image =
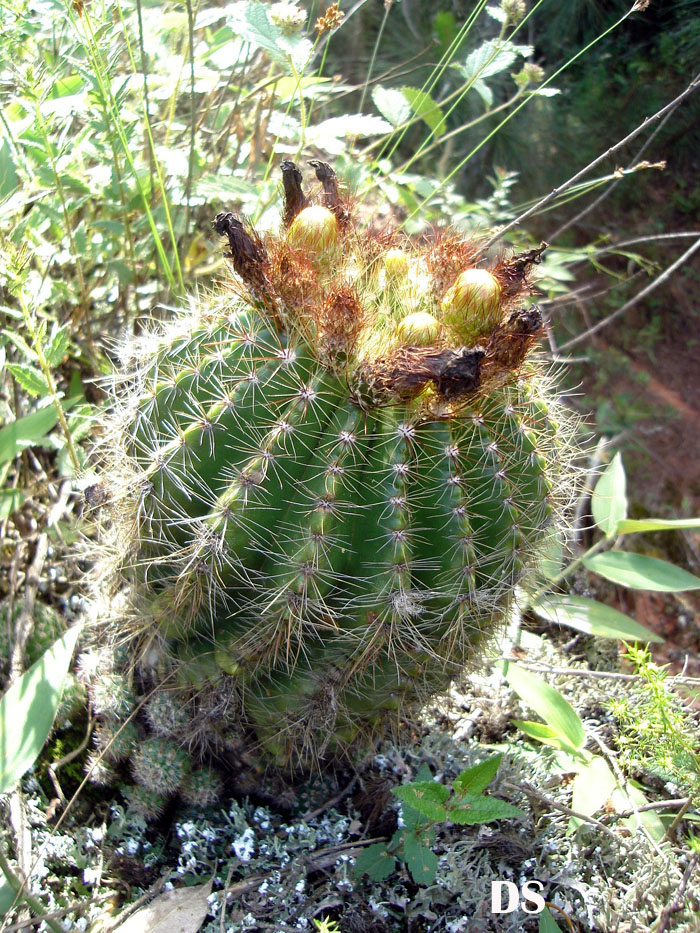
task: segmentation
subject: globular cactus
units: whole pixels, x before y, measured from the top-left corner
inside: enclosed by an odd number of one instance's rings
[[[570,438],[532,351],[542,327],[527,275],[544,247],[485,266],[478,264],[479,245],[454,232],[435,231],[418,244],[396,230],[361,228],[329,165],[312,161],[320,186],[315,201],[303,192],[299,168],[283,162],[284,208],[281,233],[262,237],[230,212],[217,215],[214,229],[228,240],[234,281],[129,350],[130,361],[115,381],[115,410],[103,480],[112,501],[102,538],[110,579],[100,578],[99,590],[119,594],[102,616],[107,635],[129,659],[133,689],[146,699],[139,717],[150,736],[135,753],[134,775],[149,790],[163,795],[194,781],[177,748],[187,747],[198,760],[242,754],[267,765],[296,767],[369,748],[375,738],[409,718],[429,696],[445,690],[503,618],[517,583],[531,568],[559,513],[570,479]]]

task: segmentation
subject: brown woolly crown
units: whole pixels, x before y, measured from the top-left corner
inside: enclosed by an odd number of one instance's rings
[[[308,196],[302,189],[302,172],[288,159],[281,164],[284,195],[282,232],[262,237],[232,213],[219,213],[213,222],[217,233],[228,237],[228,256],[248,295],[274,323],[279,333],[296,332],[316,353],[323,365],[346,376],[352,396],[365,408],[418,399],[432,410],[444,409],[517,376],[541,330],[541,313],[529,299],[533,291],[529,272],[540,261],[547,244],[487,266],[479,265],[479,244],[454,231],[434,230],[417,243],[394,229],[376,230],[356,224],[351,198],[341,194],[335,172],[326,162],[311,160],[320,187]]]

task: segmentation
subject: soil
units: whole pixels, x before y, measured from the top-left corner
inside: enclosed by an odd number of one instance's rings
[[[649,437],[651,443],[645,444],[647,458],[637,455],[628,469],[630,485],[641,498],[640,505],[650,507],[662,505],[684,510],[686,514],[700,514],[700,365],[700,361],[688,348],[682,337],[667,339],[654,347],[653,359],[643,352],[632,354],[618,346],[615,351],[624,353],[634,374],[642,378],[630,379],[621,370],[610,387],[612,394],[624,393],[652,408],[654,415],[640,421],[636,427],[639,435]]]

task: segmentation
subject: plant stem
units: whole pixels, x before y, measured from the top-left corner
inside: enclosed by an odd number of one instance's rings
[[[70,245],[71,251],[76,267],[81,297],[80,317],[88,311],[88,297],[82,265],[82,261],[75,243],[63,184],[54,155],[38,100],[35,105],[35,112],[36,122],[42,137],[46,153],[50,161],[58,195],[60,200],[66,232]]]
[[[183,239],[186,245],[188,239],[191,214],[191,196],[194,171],[195,138],[196,128],[195,79],[194,52],[194,11],[192,5],[192,0],[186,0],[188,31],[188,52],[190,68],[190,113],[188,169],[185,192],[186,211],[183,235]]]
[[[58,393],[51,369],[45,357],[42,342],[33,321],[31,312],[21,290],[18,290],[18,298],[26,327],[32,339],[33,348],[37,356],[37,360],[48,386],[52,401],[56,409],[60,426],[65,439],[66,444],[76,475],[80,472],[81,467],[61,402]]]
[[[0,848],[0,870],[10,886],[15,892],[17,897],[25,902],[34,912],[37,918],[42,918],[44,923],[55,933],[66,933],[66,929],[63,925],[48,917],[47,908],[27,890],[27,882],[21,880],[15,873],[9,863],[1,846]]]
[[[70,5],[67,8],[73,25],[82,42],[96,80],[102,107],[107,125],[114,128],[128,165],[145,211],[157,253],[170,287],[176,292],[184,293],[185,289],[168,203],[160,170],[159,163],[155,161],[165,212],[174,252],[174,264],[177,275],[176,279],[165,252],[146,193],[137,170],[123,123],[121,119],[118,106],[111,89],[108,72],[102,58],[89,15],[89,7],[85,5],[80,22],[84,25],[84,30],[80,28]],[[149,122],[147,118],[146,125],[150,146],[154,146]],[[127,39],[127,46],[133,68],[133,56]],[[120,16],[124,23],[119,4],[117,4]]]
[[[420,89],[421,93],[430,94],[451,62],[454,56],[468,36],[474,24],[486,5],[487,0],[479,0],[477,7],[473,9],[448,48],[443,54],[438,64]],[[376,159],[378,161],[384,158],[390,160],[405,136],[407,129],[422,118],[415,115],[404,126],[395,128],[382,143],[382,148]],[[402,130],[394,141],[389,151],[385,152],[387,146],[398,130]]]
[[[385,29],[389,14],[393,4],[392,2],[384,2],[384,12],[377,35],[373,48],[362,91],[358,112],[362,112],[363,110],[369,84]]]
[[[301,82],[303,74],[299,75],[290,56],[288,62],[294,78],[296,82],[296,90],[298,90],[300,115],[301,130],[298,150],[295,158],[299,157],[305,145],[305,136],[308,124],[306,107],[303,90],[301,86]]]
[[[531,594],[529,594],[528,604],[531,605],[537,602],[541,596],[571,576],[576,569],[588,558],[599,552],[610,542],[610,538],[602,538],[581,555],[575,559],[562,571],[551,580]]]
[[[442,135],[431,143],[427,144],[420,148],[395,171],[399,174],[406,172],[415,161],[460,134],[484,121],[489,119],[498,113],[509,108],[522,96],[523,92],[519,90],[515,95],[496,107],[448,132]]]
[[[155,171],[173,252],[174,263],[180,294],[184,294],[185,288],[176,237],[170,209],[170,204],[166,190],[160,163],[156,153],[155,143],[152,130],[148,105],[148,98],[144,95],[142,106],[144,118],[144,127],[149,143],[151,166]],[[171,267],[166,258],[163,246],[148,204],[129,149],[119,115],[116,109],[116,102],[111,98],[114,105],[113,110],[116,117],[115,123],[121,132],[119,137],[146,211],[157,252],[162,261],[171,288],[176,289]],[[119,0],[117,0],[117,7],[131,67],[134,74],[138,72],[126,24]],[[166,146],[169,132],[169,124],[166,133]],[[177,85],[179,87],[179,75]]]
[[[477,73],[468,78],[465,84],[447,98],[440,102],[442,107],[449,100],[455,99],[449,109],[444,114],[444,120],[446,121],[479,79],[481,75],[496,58],[501,50],[501,44],[504,38],[505,28],[505,23],[501,29],[498,36],[493,43],[493,50],[487,60],[482,64]],[[505,105],[501,105],[491,111],[487,110],[480,118],[461,127],[449,134],[444,134],[430,144],[430,140],[437,134],[432,129],[429,135],[402,167],[405,172],[416,160],[441,143],[446,141],[473,124],[489,117],[494,113],[504,109]],[[523,92],[519,91],[513,99],[517,98]]]

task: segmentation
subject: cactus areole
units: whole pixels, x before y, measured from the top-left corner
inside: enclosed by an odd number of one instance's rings
[[[151,697],[140,716],[145,747],[159,736],[199,758],[227,759],[243,748],[264,766],[305,767],[340,755],[359,754],[418,710],[427,697],[446,689],[503,617],[516,584],[532,566],[559,513],[567,475],[561,424],[532,351],[541,329],[540,313],[529,300],[528,272],[544,248],[501,260],[475,275],[479,245],[454,232],[436,231],[417,244],[398,232],[360,228],[330,166],[315,161],[319,192],[307,198],[296,165],[283,162],[285,201],[281,233],[261,236],[230,212],[216,215],[214,230],[227,239],[234,281],[131,351],[131,362],[115,382],[116,415],[106,480],[112,503],[103,535],[119,604],[107,621],[107,633],[120,645],[136,696]],[[138,780],[151,760],[133,768]],[[150,756],[167,754],[154,744]]]

